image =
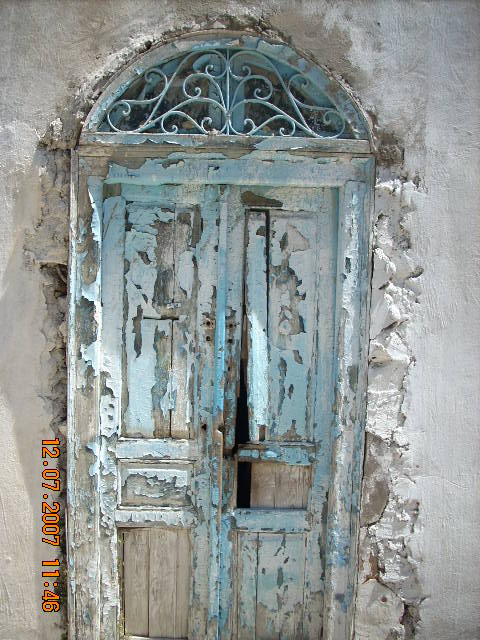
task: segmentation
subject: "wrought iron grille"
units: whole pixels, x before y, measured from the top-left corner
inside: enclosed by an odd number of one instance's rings
[[[254,50],[217,47],[191,51],[183,55],[152,67],[143,72],[108,109],[98,130],[129,133],[189,134],[211,134],[265,136],[302,136],[320,138],[355,138],[354,133],[345,117],[324,91],[299,69]]]

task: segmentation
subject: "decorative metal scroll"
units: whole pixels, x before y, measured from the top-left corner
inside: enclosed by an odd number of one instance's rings
[[[193,51],[148,69],[130,85],[123,95],[109,107],[99,130],[116,132],[178,134],[213,134],[261,136],[302,136],[320,138],[351,138],[355,137],[347,120],[326,95],[324,91],[298,69],[253,50],[228,48],[212,48]]]

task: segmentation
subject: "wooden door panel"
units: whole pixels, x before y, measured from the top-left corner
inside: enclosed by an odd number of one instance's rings
[[[270,353],[269,382],[271,399],[270,408],[270,439],[291,441],[311,439],[310,404],[315,331],[316,289],[316,241],[317,231],[316,216],[302,212],[292,213],[284,210],[271,212],[269,228],[268,336]]]
[[[238,577],[236,638],[240,640],[295,640],[303,637],[305,553],[305,534],[257,533],[238,533],[237,552]]]
[[[311,470],[309,466],[304,466],[265,462],[257,463],[253,462],[251,466],[251,489],[250,508],[283,508],[292,509],[307,508],[310,485]]]
[[[314,407],[331,393],[329,374],[332,370],[333,308],[332,292],[335,279],[335,245],[336,201],[331,189],[278,189],[249,187],[248,191],[240,189],[245,212],[245,306],[246,326],[241,345],[242,358],[247,358],[246,376],[249,442],[237,442],[237,483],[249,479],[249,509],[233,508],[233,524],[224,519],[224,539],[233,536],[227,548],[234,559],[230,575],[235,576],[232,608],[226,596],[222,603],[222,629],[226,638],[305,640],[320,637],[322,626],[323,582],[322,550],[325,544],[324,538],[328,469],[320,464],[321,450],[317,443],[326,443],[331,429],[328,421],[317,422]],[[324,377],[319,381],[319,361]]]
[[[124,622],[125,634],[137,637],[182,639],[188,637],[188,621],[190,601],[191,580],[190,557],[191,559],[189,534],[188,530],[153,528],[124,530],[121,535],[123,548]]]
[[[246,300],[248,324],[248,389],[250,440],[303,441],[312,439],[311,404],[316,326],[317,280],[317,213],[269,210],[248,212],[246,263]]]
[[[151,192],[149,202],[128,201],[127,208],[125,243],[125,354],[127,377],[124,393],[124,435],[128,437],[158,437],[193,438],[193,374],[195,355],[195,334],[197,273],[194,252],[197,239],[198,206],[176,203],[166,187],[157,189],[157,205]],[[135,196],[127,191],[130,198]]]
[[[125,351],[127,368],[125,397],[128,403],[125,413],[125,435],[129,437],[165,437],[170,435],[172,326],[169,320],[142,319],[137,320],[134,318],[132,323],[127,322]],[[133,331],[128,331],[131,323]]]
[[[215,299],[217,286],[218,206],[219,188],[205,190],[160,186],[146,194],[141,190],[123,190],[126,197],[114,196],[104,200],[104,243],[112,248],[102,282],[108,324],[102,326],[106,344],[109,348],[104,357],[117,364],[115,388],[121,388],[123,428],[114,448],[107,449],[111,460],[110,472],[117,476],[117,500],[115,518],[119,533],[122,580],[120,585],[124,636],[129,637],[160,638],[203,638],[215,633],[209,619],[209,583],[216,570],[212,565],[212,531],[216,525],[211,504],[212,486],[210,473],[215,334]],[[117,285],[114,308],[110,306],[110,284]]]
[[[268,439],[270,423],[270,411],[269,404],[270,392],[268,368],[269,367],[268,335],[267,331],[268,319],[268,288],[267,267],[268,263],[267,250],[268,241],[267,234],[267,215],[265,211],[253,211],[247,213],[247,241],[245,270],[246,274],[246,290],[247,340],[248,358],[247,381],[250,442]]]
[[[149,531],[145,529],[126,531],[123,537],[123,590],[124,612],[124,629],[126,634],[138,635],[148,637],[149,631],[149,608],[148,604],[149,582]]]

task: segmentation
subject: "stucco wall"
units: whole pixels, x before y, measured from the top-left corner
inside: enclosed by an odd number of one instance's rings
[[[480,637],[479,466],[479,389],[480,359],[479,266],[480,84],[480,6],[474,2],[282,2],[123,1],[5,1],[0,5],[2,78],[0,156],[0,266],[2,279],[0,317],[1,360],[0,377],[1,464],[0,576],[0,639],[62,638],[63,618],[41,613],[41,559],[53,557],[41,540],[40,440],[48,435],[65,433],[64,321],[68,223],[69,148],[73,147],[84,115],[105,81],[135,55],[172,32],[208,28],[253,29],[266,37],[283,38],[345,80],[372,118],[378,151],[378,170],[367,435],[356,624],[356,638],[466,640]]]

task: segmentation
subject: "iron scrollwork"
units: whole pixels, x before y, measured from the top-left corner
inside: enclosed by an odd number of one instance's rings
[[[255,50],[223,48],[213,48],[191,51],[183,56],[150,68],[131,84],[122,97],[109,106],[100,130],[127,133],[255,135],[260,136],[302,136],[320,138],[349,138],[354,137],[346,119],[321,89],[299,70],[275,60]]]

